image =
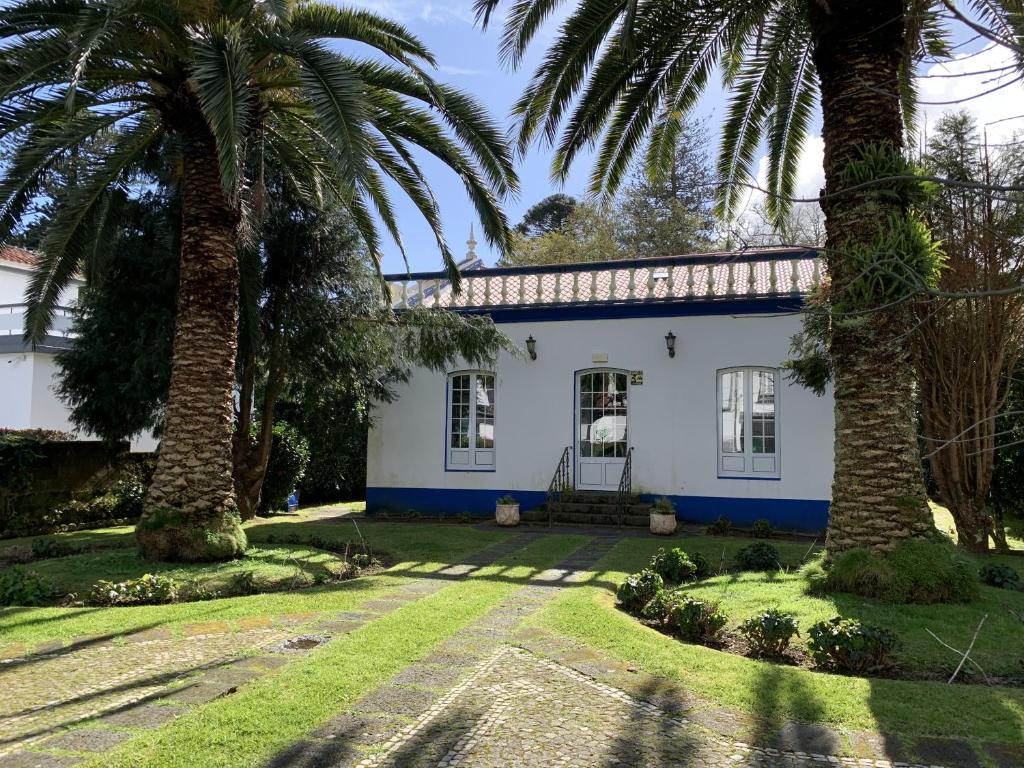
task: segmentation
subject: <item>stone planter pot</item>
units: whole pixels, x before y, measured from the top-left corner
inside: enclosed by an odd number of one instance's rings
[[[517,526],[520,522],[520,518],[519,503],[515,504],[496,504],[496,523],[501,526]]]
[[[650,530],[653,534],[662,535],[671,535],[676,531],[677,525],[677,520],[675,514],[663,514],[650,512]]]

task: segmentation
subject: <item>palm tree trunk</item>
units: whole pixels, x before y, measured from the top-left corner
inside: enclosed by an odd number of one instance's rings
[[[914,372],[905,333],[909,328],[909,310],[897,305],[862,314],[860,323],[834,323],[831,350],[835,371],[835,464],[827,545],[832,555],[859,546],[885,551],[903,539],[925,535],[932,526],[919,460],[914,415]],[[899,151],[904,144],[897,76],[905,49],[904,0],[812,0],[809,5],[814,37],[814,58],[820,82],[824,143],[826,251],[833,300],[840,298],[857,276],[843,253],[852,246],[872,244],[889,215],[904,213],[901,204],[865,189],[832,197],[842,189],[842,170],[868,146],[886,146]]]
[[[136,534],[142,555],[150,559],[195,561],[228,559],[244,553],[246,542],[235,500],[232,471],[233,392],[237,335],[239,275],[235,249],[238,212],[224,197],[219,177],[217,158],[212,138],[204,128],[186,132],[182,183],[182,220],[180,284],[170,384],[163,435],[154,476]]]

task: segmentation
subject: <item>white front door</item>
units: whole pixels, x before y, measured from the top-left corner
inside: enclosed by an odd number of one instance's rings
[[[581,490],[595,490],[614,491],[618,489],[628,449],[628,377],[625,371],[609,369],[598,369],[578,373],[576,383],[576,489]]]

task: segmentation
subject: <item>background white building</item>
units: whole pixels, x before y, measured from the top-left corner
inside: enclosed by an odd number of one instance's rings
[[[0,427],[15,429],[48,429],[75,432],[66,407],[53,390],[58,370],[56,354],[73,343],[72,326],[72,311],[86,282],[79,277],[73,278],[61,295],[50,331],[41,343],[32,346],[24,340],[25,317],[26,313],[25,295],[37,257],[33,252],[9,246],[0,249]],[[148,434],[132,441],[132,450],[147,451],[155,449],[156,443]],[[90,435],[83,434],[81,439],[90,439]]]
[[[521,357],[503,353],[492,370],[476,371],[457,366],[445,375],[417,369],[395,402],[377,406],[369,438],[367,505],[372,510],[491,514],[497,497],[511,492],[525,509],[542,503],[564,451],[568,450],[572,487],[613,495],[618,490],[629,453],[632,491],[645,497],[670,496],[681,517],[703,522],[724,514],[740,525],[765,517],[780,527],[817,531],[826,525],[833,465],[833,400],[788,383],[780,367],[789,356],[790,339],[800,328],[802,296],[820,280],[820,263],[815,252],[776,249],[761,252],[574,265],[483,270],[465,275],[463,293],[429,292],[443,274],[391,276],[399,305],[443,306],[463,312],[487,312],[524,353]],[[531,339],[536,358],[526,355]]]

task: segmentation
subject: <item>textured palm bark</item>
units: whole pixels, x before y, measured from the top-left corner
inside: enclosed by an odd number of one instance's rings
[[[172,371],[163,435],[154,476],[136,534],[143,555],[149,559],[194,561],[227,559],[244,553],[246,541],[237,510],[232,472],[233,396],[237,334],[239,276],[235,248],[238,211],[227,202],[221,187],[213,140],[203,128],[186,132],[182,186],[182,225],[180,285],[173,351]]]
[[[835,369],[835,465],[827,545],[832,555],[858,546],[887,551],[903,539],[925,535],[932,527],[920,466],[914,416],[914,375],[909,347],[904,335],[909,327],[909,312],[901,306],[866,313],[858,326],[836,326],[832,335],[831,352]],[[864,146],[887,144],[901,149],[903,132],[897,78],[906,42],[903,0],[816,0],[808,4],[815,37],[813,54],[820,82],[825,156],[826,197],[821,204],[826,218],[826,256],[834,297],[841,299],[844,289],[855,277],[843,253],[851,244],[871,244],[888,214],[901,212],[898,204],[871,194],[869,190],[832,196],[842,189],[841,172]]]

